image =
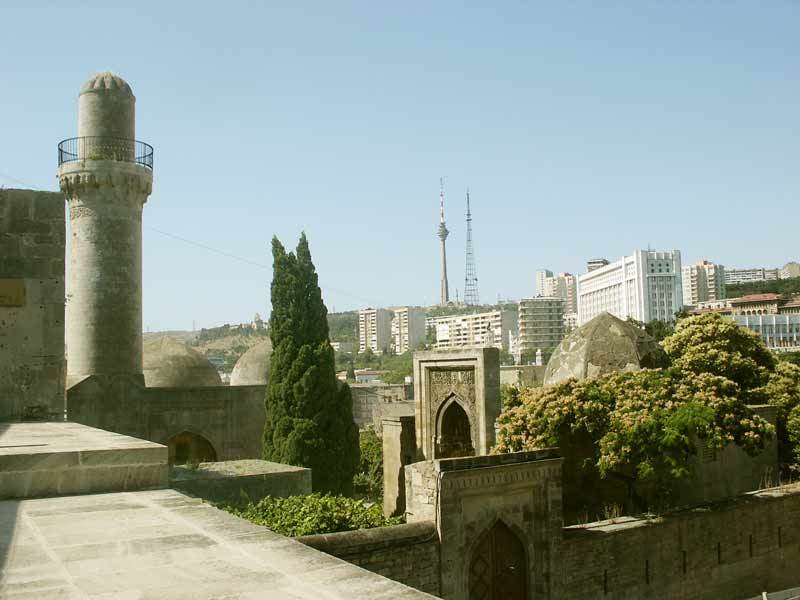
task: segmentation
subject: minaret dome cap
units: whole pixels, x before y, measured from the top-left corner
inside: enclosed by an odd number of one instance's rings
[[[101,92],[105,93],[110,92],[125,96],[134,97],[131,87],[125,80],[110,71],[106,71],[92,76],[81,88],[80,94]]]

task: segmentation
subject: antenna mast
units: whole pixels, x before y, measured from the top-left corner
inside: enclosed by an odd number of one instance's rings
[[[479,305],[478,283],[474,253],[472,235],[472,219],[470,207],[470,201],[469,190],[467,190],[466,197],[467,210],[466,215],[467,230],[466,235],[466,261],[465,274],[464,297],[464,303],[468,305]]]

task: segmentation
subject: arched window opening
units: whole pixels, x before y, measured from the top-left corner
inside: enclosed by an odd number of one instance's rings
[[[168,440],[167,444],[169,451],[169,465],[198,464],[202,462],[213,462],[217,461],[217,455],[212,444],[203,436],[185,431],[174,436]]]

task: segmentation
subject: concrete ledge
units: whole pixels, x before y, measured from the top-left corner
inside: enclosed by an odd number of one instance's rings
[[[445,459],[438,459],[434,461],[435,469],[440,472],[490,467],[530,462],[540,460],[545,460],[562,457],[558,448],[545,448],[527,452],[505,453],[501,454]]]
[[[184,466],[173,467],[171,471],[171,487],[212,502],[237,503],[246,498],[253,502],[257,502],[267,496],[284,497],[295,495],[305,495],[311,493],[312,476],[311,469],[260,460],[239,460],[233,461],[202,463],[195,468]]]
[[[0,425],[0,498],[4,499],[154,489],[167,487],[167,447],[158,444],[74,423],[13,423]]]
[[[351,554],[359,554],[399,546],[407,546],[421,543],[438,542],[438,536],[435,523],[431,521],[421,522],[325,534],[303,536],[295,538],[299,542],[326,553],[345,559]]]

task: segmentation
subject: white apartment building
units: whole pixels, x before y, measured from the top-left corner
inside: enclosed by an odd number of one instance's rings
[[[375,353],[381,354],[388,351],[391,345],[391,325],[392,313],[386,309],[367,308],[359,310],[359,353],[363,353],[369,348]]]
[[[543,360],[547,361],[554,350],[561,342],[565,334],[564,311],[566,300],[558,297],[536,297],[520,299],[518,309],[518,326],[519,330],[517,352],[521,355],[529,355],[534,353],[538,350],[542,350]]]
[[[536,294],[543,296],[547,295],[544,290],[549,288],[548,280],[553,279],[553,272],[549,270],[538,270],[536,273]]]
[[[434,328],[436,333],[435,349],[441,349],[463,347],[496,347],[508,351],[509,332],[516,336],[518,331],[517,318],[517,312],[514,308],[510,307],[479,313],[434,317],[428,318],[426,325]]]
[[[682,309],[683,303],[681,272],[681,259],[679,250],[668,251],[636,250],[633,254],[578,276],[578,324],[583,325],[602,312],[608,312],[622,319],[632,318],[644,322],[656,320],[673,321],[675,313]]]
[[[773,269],[763,268],[753,268],[749,269],[725,269],[725,283],[729,285],[751,282],[762,281],[770,281],[779,279],[779,271],[777,268]]]
[[[554,276],[551,271],[545,270],[537,272],[536,276],[537,284],[537,295],[544,297],[553,297],[565,299],[565,304],[564,311],[568,313],[577,312],[577,278],[573,275],[569,273],[560,273]]]
[[[391,321],[391,333],[394,351],[396,354],[400,354],[417,349],[419,345],[425,341],[426,335],[426,315],[424,309],[417,307],[405,307],[397,307],[392,309],[394,315]]]
[[[683,301],[684,305],[696,306],[702,302],[710,302],[726,299],[725,280],[725,266],[703,260],[691,265],[682,266],[682,275]]]

